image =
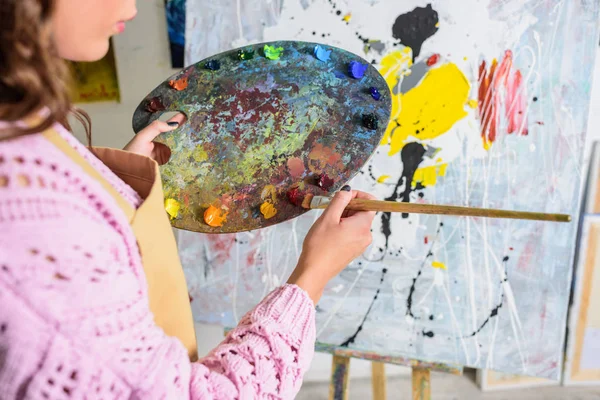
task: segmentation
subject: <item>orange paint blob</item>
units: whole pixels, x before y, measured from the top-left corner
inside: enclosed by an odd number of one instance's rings
[[[204,220],[206,224],[212,227],[220,227],[225,223],[228,212],[220,208],[216,207],[212,205],[204,212]]]
[[[178,91],[182,91],[188,87],[188,80],[187,76],[177,80],[173,80],[169,81],[169,85],[174,89]]]

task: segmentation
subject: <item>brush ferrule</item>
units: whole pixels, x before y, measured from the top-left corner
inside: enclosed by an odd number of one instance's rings
[[[316,209],[320,208],[322,209],[327,207],[331,201],[331,198],[326,196],[314,196],[311,201],[310,208],[312,209]]]

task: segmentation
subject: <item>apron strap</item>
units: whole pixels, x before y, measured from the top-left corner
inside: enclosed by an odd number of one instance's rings
[[[136,211],[134,207],[127,202],[107,180],[86,161],[84,157],[80,154],[55,130],[51,128],[43,132],[42,135],[68,157],[80,166],[84,171],[88,175],[101,184],[104,189],[114,198],[119,207],[125,214],[130,223],[133,221]]]

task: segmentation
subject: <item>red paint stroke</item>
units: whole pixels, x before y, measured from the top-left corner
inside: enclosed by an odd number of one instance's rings
[[[428,238],[426,235],[424,238],[424,244],[428,244]]]
[[[521,254],[517,262],[517,266],[518,270],[526,273],[531,268],[532,268],[535,263],[531,263],[532,257],[536,254],[536,250],[539,245],[539,240],[536,236],[527,241]]]
[[[225,235],[206,235],[206,238],[209,243],[212,252],[214,263],[213,261],[213,265],[224,265],[227,261],[231,259],[231,251],[235,243],[235,234],[227,234]]]
[[[481,133],[485,148],[488,149],[496,139],[502,122],[506,121],[506,132],[510,134],[527,135],[528,131],[526,118],[527,98],[526,87],[520,71],[513,68],[513,58],[512,51],[507,50],[499,65],[494,59],[488,71],[486,62],[482,61],[479,68],[478,110],[481,123]],[[504,101],[504,107],[501,106]]]
[[[435,64],[439,61],[440,55],[438,54],[434,54],[428,58],[426,62],[427,66],[432,66]]]
[[[188,78],[187,76],[176,80],[171,80],[169,81],[169,85],[174,89],[178,91],[180,91],[185,90],[188,86]]]

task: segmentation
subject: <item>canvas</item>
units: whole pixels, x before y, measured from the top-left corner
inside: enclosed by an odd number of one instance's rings
[[[186,64],[244,43],[286,39],[315,41],[344,48],[373,61],[386,80],[392,95],[392,119],[377,151],[351,185],[388,200],[534,211],[568,213],[578,220],[582,154],[588,110],[592,67],[597,43],[598,0],[554,1],[479,0],[448,1],[335,0],[231,1],[209,6],[209,0],[187,0]],[[331,282],[317,307],[317,340],[321,343],[380,354],[556,379],[560,376],[575,238],[576,224],[380,213],[374,218],[372,247]],[[232,235],[207,235],[180,231],[179,245],[196,320],[232,326],[272,288],[284,282],[296,264],[304,236],[319,213],[314,212],[266,229]]]
[[[164,0],[165,4],[165,11],[167,22],[167,26],[169,45],[171,56],[171,66],[174,68],[182,68],[184,64],[185,32],[186,34],[186,0]]]

